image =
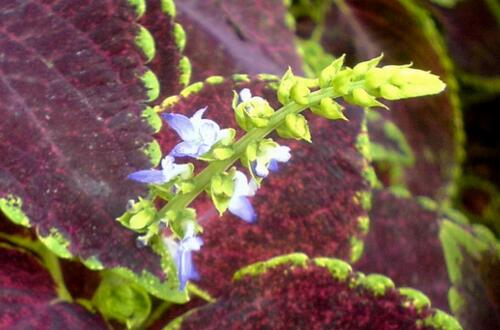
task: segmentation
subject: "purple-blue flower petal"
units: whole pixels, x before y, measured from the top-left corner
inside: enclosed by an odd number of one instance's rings
[[[277,162],[275,159],[271,159],[268,165],[269,172],[270,171],[275,172],[279,170],[278,160]]]
[[[231,213],[248,223],[252,223],[256,221],[257,217],[255,211],[248,198],[243,196],[237,196],[232,198],[229,204],[228,209]]]
[[[197,133],[190,119],[187,117],[180,114],[166,113],[161,116],[167,121],[167,122],[171,128],[175,130],[181,139],[185,141],[189,141],[197,138]]]
[[[159,184],[166,182],[166,178],[162,171],[160,170],[139,170],[141,171],[134,172],[128,175],[127,178],[131,180],[137,181],[142,183]]]
[[[200,148],[199,144],[195,143],[187,142],[186,141],[178,144],[173,149],[170,154],[175,157],[197,157],[199,153],[199,148]]]

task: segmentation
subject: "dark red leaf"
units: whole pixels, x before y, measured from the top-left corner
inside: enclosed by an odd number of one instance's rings
[[[2,245],[0,249],[0,328],[7,329],[107,329],[106,325],[100,316],[91,313],[80,305],[64,302],[57,302],[57,296],[54,283],[50,275],[37,259],[29,254],[13,248],[8,248]]]
[[[445,252],[448,269],[453,286],[449,295],[451,309],[466,329],[475,330],[490,330],[497,329],[500,322],[500,288],[498,277],[500,270],[500,259],[499,242],[491,232],[484,227],[477,225],[473,227],[462,226],[451,222],[443,222],[440,235]]]
[[[384,52],[386,64],[403,64],[413,62],[415,67],[425,70],[430,70],[444,79],[448,84],[447,92],[440,95],[390,104],[391,111],[382,113],[402,130],[414,152],[415,162],[413,166],[403,168],[401,182],[392,182],[392,184],[406,184],[411,191],[417,195],[426,195],[437,198],[442,198],[445,190],[452,180],[461,152],[461,128],[455,100],[455,82],[449,74],[449,62],[441,46],[438,34],[429,17],[417,7],[409,1],[365,0],[345,0],[341,5],[333,6],[327,17],[322,42],[327,50],[337,55],[344,53],[354,62],[374,57]],[[377,136],[374,142],[384,145],[392,142],[387,138]],[[394,164],[396,171],[400,164]]]
[[[428,305],[415,305],[404,297],[393,285],[389,279],[379,275],[365,277],[360,273],[352,272],[348,264],[332,259],[313,260],[307,261],[305,255],[299,256],[291,256],[294,264],[278,262],[271,260],[267,263],[257,265],[247,274],[236,280],[232,288],[215,302],[191,311],[176,321],[180,323],[180,329],[357,329],[433,329],[438,327],[422,320],[434,316],[436,311]],[[450,324],[456,324],[455,320],[448,318]],[[426,322],[424,326],[416,325]]]
[[[361,259],[356,265],[357,269],[369,273],[382,273],[387,275],[399,286],[408,286],[416,288],[426,294],[437,308],[448,310],[447,292],[451,284],[448,277],[444,256],[439,238],[439,227],[441,215],[437,212],[423,207],[417,199],[397,197],[389,191],[376,191],[373,196],[373,206],[369,214],[371,222],[369,232],[365,241],[365,251]]]
[[[366,178],[367,162],[361,149],[367,147],[366,134],[363,130],[364,112],[358,109],[350,109],[347,113],[348,121],[330,122],[324,119],[309,115],[313,144],[288,140],[278,140],[283,144],[291,146],[293,156],[289,162],[281,166],[279,172],[271,174],[264,182],[253,201],[258,217],[257,223],[250,225],[229,214],[220,219],[218,214],[209,202],[198,206],[199,220],[204,228],[202,251],[193,255],[201,276],[200,286],[217,297],[229,284],[232,274],[238,269],[248,264],[267,259],[274,256],[299,251],[315,256],[334,256],[345,259],[356,258],[360,245],[359,238],[365,234],[362,224],[366,218],[365,202],[369,202],[369,185]],[[267,87],[267,83],[256,81],[241,84],[228,80],[219,84],[204,83],[199,91],[183,98],[166,111],[189,114],[209,104],[206,117],[214,120],[224,127],[237,127],[231,107],[232,91],[248,87],[254,95],[261,95],[276,103],[275,92]],[[178,140],[166,126],[158,137],[164,153],[168,153]]]
[[[440,27],[443,32],[452,57],[455,61],[459,70],[464,73],[499,78],[500,74],[500,68],[497,61],[500,57],[500,29],[498,4],[494,5],[494,1],[484,0],[468,0],[456,1],[455,5],[450,8],[446,8],[432,3],[426,0],[425,3],[432,12]]]
[[[286,9],[281,0],[263,1],[226,1],[208,0],[204,1],[190,0],[177,1],[178,19],[186,31],[187,39],[186,54],[191,61],[194,81],[202,80],[213,75],[219,75],[230,76],[231,74],[243,72],[251,74],[265,73],[282,74],[289,65],[297,72],[301,72],[302,68],[293,40],[293,32],[286,25],[285,21]]]
[[[133,8],[125,1],[118,0],[98,1],[16,1],[1,1],[0,8],[0,139],[0,198],[8,198],[11,194],[22,199],[22,209],[42,237],[55,230],[70,242],[69,251],[84,259],[94,257],[107,267],[122,266],[137,272],[147,270],[161,277],[160,258],[147,248],[141,249],[136,248],[134,235],[114,220],[124,212],[127,200],[144,192],[144,187],[132,184],[124,178],[133,170],[150,167],[150,163],[142,149],[151,139],[151,130],[140,118],[148,92],[140,78],[145,71],[144,58],[135,42],[138,29]]]

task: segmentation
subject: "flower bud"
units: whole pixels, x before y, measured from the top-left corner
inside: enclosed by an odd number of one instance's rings
[[[286,138],[292,138],[298,140],[302,139],[311,142],[311,137],[307,121],[303,115],[297,114],[288,114],[285,118],[285,122],[280,126],[276,130],[279,136]]]
[[[339,72],[343,65],[345,58],[345,54],[335,60],[328,66],[324,69],[321,72],[319,76],[319,84],[321,88],[331,87],[332,81],[336,74]]]
[[[353,74],[352,69],[350,68],[346,68],[346,69],[339,72],[334,78],[332,82],[332,85],[335,92],[341,95],[345,95],[349,93],[349,89],[351,82]]]
[[[236,121],[237,121],[240,127],[247,131],[255,127],[259,128],[264,127],[268,124],[269,118],[274,114],[274,110],[267,101],[260,97],[253,97],[249,100],[241,103],[236,107],[235,112]]]
[[[284,105],[290,102],[290,92],[296,81],[296,79],[290,67],[288,69],[282,78],[279,84],[277,92],[278,99],[281,104]]]
[[[376,89],[380,87],[382,85],[388,82],[393,73],[391,70],[387,70],[380,68],[372,68],[366,73],[365,78],[365,86],[368,88],[372,89]]]
[[[331,120],[336,120],[340,119],[347,120],[343,113],[343,107],[339,104],[330,98],[323,98],[320,102],[320,106],[311,107],[311,111],[315,114]]]
[[[366,72],[375,67],[379,64],[383,57],[383,53],[378,57],[374,58],[367,61],[361,62],[356,65],[353,67],[353,71],[354,79],[356,79],[360,78],[365,75]]]
[[[362,88],[355,88],[350,96],[345,98],[347,102],[357,105],[368,108],[369,107],[373,107],[377,106],[387,108],[385,105],[376,100],[376,98],[372,95],[370,95],[367,91]]]
[[[301,80],[297,80],[293,86],[290,91],[290,96],[293,101],[300,105],[307,105],[308,103],[308,97],[310,93],[310,91],[305,82]]]

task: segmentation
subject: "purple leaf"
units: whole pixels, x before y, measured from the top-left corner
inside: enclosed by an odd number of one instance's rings
[[[387,274],[398,286],[406,286],[413,287],[421,291],[429,297],[435,306],[444,310],[449,310],[447,296],[448,290],[451,284],[449,280],[439,236],[439,227],[441,215],[436,211],[425,209],[417,199],[397,197],[389,191],[375,191],[372,202],[373,206],[369,214],[370,220],[370,229],[365,242],[365,252],[356,267],[363,272]]]
[[[300,73],[302,69],[300,60],[293,42],[293,33],[286,25],[285,21],[286,9],[281,0],[253,1],[224,1],[208,0],[204,1],[190,0],[177,1],[178,19],[186,31],[187,38],[186,55],[190,58],[193,69],[193,80],[198,81],[213,75],[220,75],[229,76],[234,73],[245,72],[251,74],[265,73],[282,74],[289,65]]]
[[[180,329],[340,329],[417,329],[417,322],[425,324],[421,329],[437,329],[441,327],[429,320],[438,313],[447,320],[447,326],[457,325],[456,320],[432,308],[426,303],[420,304],[404,296],[389,279],[380,275],[369,275],[365,277],[360,273],[351,272],[349,265],[337,259],[324,258],[307,260],[305,255],[297,254],[277,258],[245,268],[235,275],[235,282],[231,289],[214,302],[190,311],[176,320]]]
[[[13,195],[21,198],[23,211],[29,217],[31,226],[43,237],[56,230],[69,244],[69,252],[84,259],[94,257],[107,267],[123,266],[136,272],[147,271],[161,277],[160,258],[148,248],[140,249],[136,247],[134,235],[114,220],[125,211],[127,200],[145,192],[144,187],[126,180],[127,173],[152,166],[142,150],[151,139],[151,130],[140,118],[148,92],[140,78],[145,71],[144,57],[135,42],[138,31],[134,10],[124,1],[115,0],[99,1],[17,1],[5,1],[0,4],[0,139],[0,198],[8,199]]]
[[[431,11],[443,32],[452,57],[455,61],[460,72],[463,73],[482,76],[492,78],[499,78],[500,74],[500,68],[498,64],[498,59],[500,56],[500,25],[498,19],[498,8],[494,1],[484,0],[467,0],[457,1],[455,5],[451,8],[443,8],[426,0],[425,3]]]
[[[0,328],[7,329],[107,329],[106,325],[100,316],[93,314],[80,305],[61,301],[57,302],[58,298],[53,280],[47,271],[36,258],[29,254],[13,248],[7,248],[4,244],[0,248],[0,293]]]

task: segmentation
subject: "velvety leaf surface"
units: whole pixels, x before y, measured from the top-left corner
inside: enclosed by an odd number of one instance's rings
[[[322,43],[326,49],[336,55],[346,53],[349,60],[355,62],[376,56],[383,52],[385,56],[384,64],[403,64],[413,62],[416,68],[430,70],[444,79],[448,84],[447,92],[434,96],[393,103],[388,103],[392,111],[380,113],[394,122],[405,135],[414,152],[415,162],[413,166],[405,168],[399,181],[392,184],[404,183],[415,195],[425,195],[436,198],[442,198],[446,187],[451,181],[460,151],[461,128],[453,98],[455,86],[448,73],[448,63],[444,55],[437,32],[429,18],[409,1],[362,0],[338,2],[327,15]],[[383,145],[388,142],[383,136],[381,140],[373,139],[377,143]]]
[[[440,237],[444,247],[449,274],[454,286],[450,292],[450,305],[454,313],[463,325],[465,330],[482,330],[497,329],[500,322],[500,288],[498,277],[500,270],[500,256],[499,243],[492,233],[484,227],[477,225],[473,227],[460,226],[446,221],[441,228]]]
[[[63,302],[56,302],[57,298],[54,282],[47,271],[36,258],[27,253],[0,245],[0,328],[7,329],[107,329],[106,325],[100,316],[91,313],[80,305]]]
[[[290,65],[297,73],[301,72],[301,63],[293,42],[293,32],[286,26],[285,21],[286,8],[281,0],[253,1],[182,0],[176,2],[178,13],[178,20],[186,30],[187,40],[185,53],[191,61],[193,72],[193,81],[201,80],[213,75],[229,75],[242,72],[253,74],[263,73],[282,74]]]
[[[365,241],[365,250],[363,256],[356,265],[357,269],[369,273],[383,273],[390,277],[399,286],[408,286],[418,289],[428,296],[436,307],[448,310],[447,292],[451,284],[449,280],[439,236],[440,214],[422,206],[417,199],[397,197],[387,190],[373,192],[373,205],[369,215],[371,220],[369,232]]]
[[[500,10],[498,4],[494,5],[495,1],[483,0],[464,0],[458,1],[452,8],[445,8],[427,1],[425,3],[431,11],[444,33],[445,39],[450,51],[450,53],[456,64],[458,69],[464,73],[498,78],[500,75],[500,68],[497,61],[500,57]]]
[[[236,281],[233,287],[215,302],[204,306],[189,313],[181,320],[180,329],[353,329],[417,329],[416,322],[432,315],[436,312],[428,306],[418,309],[408,301],[392,285],[378,287],[382,290],[376,293],[371,286],[364,283],[361,274],[350,271],[347,264],[343,264],[342,276],[338,276],[340,267],[333,265],[339,260],[323,259],[326,267],[316,265],[312,260],[302,265],[279,264],[270,269],[260,266],[253,272]],[[435,326],[421,326],[421,329],[431,329]]]
[[[139,27],[134,23],[136,12],[124,1],[117,0],[99,1],[18,1],[0,2],[0,136],[0,198],[9,198],[10,194],[21,197],[23,204],[22,209],[42,237],[56,231],[69,241],[69,251],[85,259],[94,256],[106,266],[125,266],[137,272],[145,270],[161,275],[159,258],[148,249],[136,249],[134,234],[118,224],[114,219],[124,212],[126,201],[144,191],[143,187],[124,180],[127,174],[150,164],[142,149],[151,139],[150,128],[139,119],[147,97],[145,88],[139,77],[145,70],[143,56],[134,41]]]
[[[352,250],[353,239],[363,237],[363,229],[360,223],[367,213],[362,204],[369,199],[369,185],[365,177],[367,162],[360,148],[367,147],[363,130],[364,111],[350,108],[347,114],[349,121],[333,122],[314,116],[309,116],[313,144],[286,140],[277,140],[292,149],[292,159],[263,181],[263,185],[252,202],[256,209],[258,219],[255,224],[248,224],[229,214],[224,215],[221,220],[209,202],[199,206],[198,219],[204,227],[202,250],[194,254],[194,259],[201,276],[200,287],[217,296],[229,285],[232,273],[245,265],[283,254],[299,251],[314,256],[332,256],[349,259],[357,254]],[[249,87],[254,95],[264,95],[270,100],[275,100],[275,92],[266,88],[266,82],[253,82],[236,84],[228,79],[225,83],[215,85],[207,84],[200,91],[180,100],[167,111],[189,114],[209,104],[206,117],[214,120],[224,127],[237,127],[231,107],[232,89],[239,90],[244,87]],[[168,153],[177,139],[174,134],[165,127],[159,137],[164,153]]]
[[[160,87],[159,101],[169,96],[179,93],[183,86],[181,79],[182,71],[180,66],[180,62],[182,57],[180,46],[176,41],[174,31],[174,20],[166,10],[162,10],[162,0],[146,0],[146,11],[139,21],[140,24],[150,32],[154,40],[155,55],[147,65],[157,76]]]

